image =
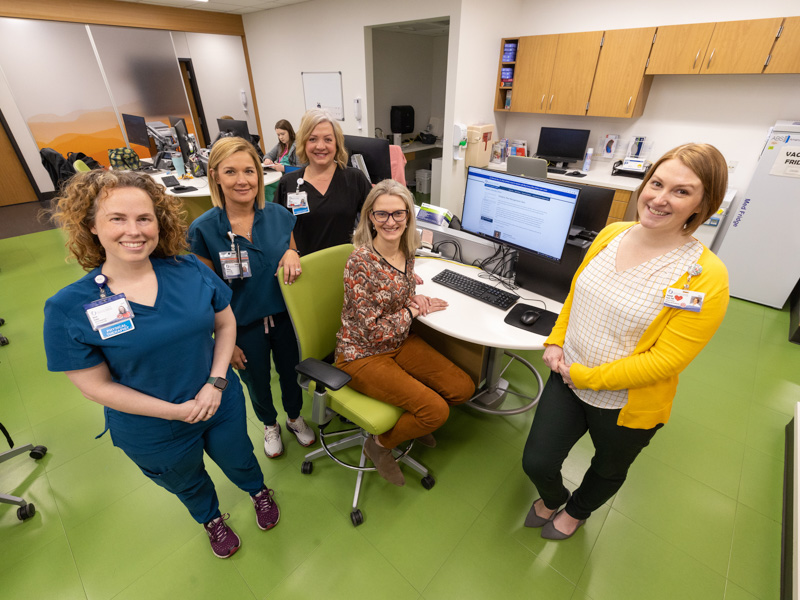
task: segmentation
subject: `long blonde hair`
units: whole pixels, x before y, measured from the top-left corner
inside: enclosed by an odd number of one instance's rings
[[[417,248],[421,245],[420,237],[416,229],[415,208],[412,194],[403,184],[391,179],[385,179],[374,186],[365,200],[358,225],[353,235],[353,243],[355,247],[366,246],[374,250],[373,239],[377,234],[369,218],[376,200],[383,195],[389,195],[399,197],[405,202],[408,213],[406,221],[406,227],[400,239],[400,248],[404,253],[407,259],[413,257]]]

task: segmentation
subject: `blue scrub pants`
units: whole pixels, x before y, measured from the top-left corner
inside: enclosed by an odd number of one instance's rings
[[[246,369],[237,372],[247,387],[255,413],[261,422],[268,426],[276,424],[277,412],[274,406],[271,389],[270,358],[271,353],[279,377],[283,406],[290,419],[296,419],[300,414],[302,406],[302,391],[297,382],[296,365],[300,362],[297,342],[288,312],[283,312],[273,315],[273,325],[266,334],[263,320],[237,327],[237,346],[242,349],[247,360]]]
[[[247,434],[243,393],[237,381],[238,393],[224,395],[219,409],[211,419],[193,424],[177,421],[165,421],[171,428],[173,435],[172,439],[164,439],[163,448],[144,453],[142,448],[132,448],[117,444],[139,467],[143,473],[159,485],[179,497],[197,523],[206,523],[220,516],[218,500],[214,485],[204,466],[203,455],[204,450],[235,485],[252,496],[259,492],[264,484],[263,475],[254,454],[253,446]]]

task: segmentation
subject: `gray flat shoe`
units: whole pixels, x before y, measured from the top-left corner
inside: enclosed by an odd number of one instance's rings
[[[543,528],[541,534],[542,538],[550,540],[566,540],[573,536],[585,523],[587,519],[580,520],[575,529],[571,534],[565,534],[554,527],[554,516]],[[560,513],[560,510],[556,515]]]
[[[537,498],[532,505],[528,513],[524,522],[524,527],[537,528],[542,527],[553,520],[561,507],[565,505],[566,502],[555,509],[549,518],[543,518],[536,514],[535,507],[535,503],[541,498]],[[568,496],[567,503],[571,497],[571,492]]]

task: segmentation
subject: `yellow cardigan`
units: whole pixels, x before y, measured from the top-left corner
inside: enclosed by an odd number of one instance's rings
[[[696,312],[664,307],[643,334],[631,356],[593,367],[573,363],[570,367],[570,376],[577,389],[608,390],[628,389],[628,402],[620,411],[617,425],[638,429],[648,429],[668,421],[678,381],[678,375],[699,353],[712,337],[723,320],[729,300],[728,275],[726,267],[705,245],[698,262],[703,268],[702,273],[691,280],[689,289],[706,293],[701,312]],[[563,346],[569,319],[576,280],[587,264],[621,232],[636,224],[628,222],[611,224],[600,232],[577,271],[559,317],[545,344]],[[668,287],[682,288],[688,278],[685,273]]]

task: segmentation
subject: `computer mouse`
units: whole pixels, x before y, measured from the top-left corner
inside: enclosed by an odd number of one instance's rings
[[[532,310],[528,310],[523,313],[520,317],[520,321],[522,324],[530,326],[537,322],[541,315],[540,311]]]

